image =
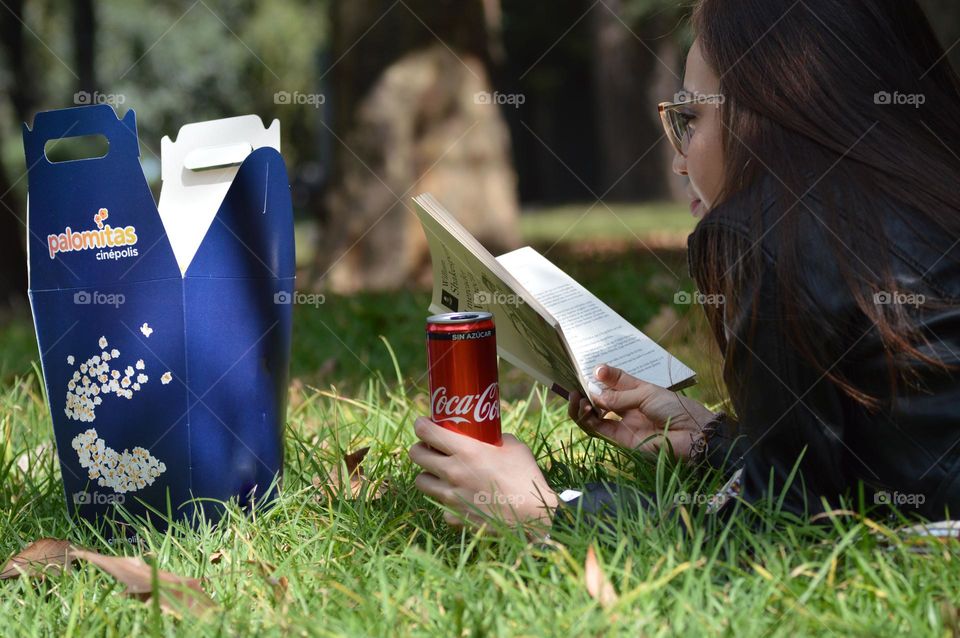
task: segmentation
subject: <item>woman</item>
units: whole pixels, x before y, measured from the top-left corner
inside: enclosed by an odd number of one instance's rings
[[[667,438],[677,455],[740,469],[735,475],[741,497],[749,503],[782,495],[784,508],[803,517],[865,495],[866,504],[887,502],[928,518],[942,518],[960,509],[960,229],[960,83],[916,0],[701,0],[693,15],[697,37],[687,59],[683,99],[660,107],[666,131],[676,150],[674,171],[689,178],[691,209],[700,220],[688,241],[690,271],[701,291],[723,301],[704,309],[724,359],[724,378],[738,420],[711,412],[696,402],[604,366],[595,373],[605,388],[595,402],[623,420],[602,418],[583,397],[571,396],[570,413],[583,430],[626,448],[657,449]],[[415,482],[424,493],[449,507],[449,523],[479,522],[486,516],[507,516],[510,522],[548,526],[564,499],[548,486],[527,447],[509,435],[499,449],[454,434],[421,417],[414,428],[423,442],[411,447],[410,457],[424,469]],[[579,503],[588,510],[609,500],[603,492],[587,491],[563,507]]]

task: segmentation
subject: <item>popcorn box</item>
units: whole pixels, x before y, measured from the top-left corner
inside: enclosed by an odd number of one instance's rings
[[[281,472],[291,329],[291,304],[295,271],[292,211],[286,169],[279,151],[279,121],[266,128],[256,115],[184,125],[174,141],[165,136],[161,143],[162,190],[156,204],[141,168],[135,116],[131,109],[121,119],[108,104],[41,112],[23,134],[28,173],[28,263],[30,299],[69,513],[96,521],[114,512],[115,502],[163,527],[165,515],[190,518],[199,511],[217,519],[224,501],[235,498],[245,507],[271,499]],[[44,149],[60,138],[103,134],[110,146],[104,157],[51,163]]]

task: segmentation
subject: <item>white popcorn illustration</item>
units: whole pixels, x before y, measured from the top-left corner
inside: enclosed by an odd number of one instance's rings
[[[145,321],[140,328],[141,333],[146,337],[149,338],[152,333],[153,333],[153,329]]]
[[[121,352],[116,348],[107,351],[108,341],[104,335],[98,341],[101,351],[80,364],[67,384],[65,413],[68,418],[82,422],[91,422],[95,420],[96,407],[103,403],[102,395],[112,394],[119,398],[132,399],[135,393],[140,391],[150,378],[145,373],[146,366],[143,359],[138,359],[134,365],[124,365],[119,363]],[[74,364],[75,358],[71,355],[66,359],[70,365]],[[117,368],[111,367],[111,361],[116,362]],[[169,382],[169,377],[164,384]]]
[[[167,385],[172,380],[172,376],[170,372],[168,371],[161,376],[161,382],[163,385]]]
[[[133,492],[150,485],[167,470],[165,464],[141,447],[134,447],[132,451],[126,449],[121,453],[107,446],[104,440],[98,437],[96,430],[91,428],[73,438],[72,447],[78,454],[81,467],[88,469],[88,479],[97,481],[99,486],[112,488],[117,493]]]

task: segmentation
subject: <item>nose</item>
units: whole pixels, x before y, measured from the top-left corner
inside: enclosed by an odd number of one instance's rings
[[[672,165],[672,169],[675,174],[682,176],[687,176],[687,162],[686,158],[683,154],[679,153],[675,153]]]

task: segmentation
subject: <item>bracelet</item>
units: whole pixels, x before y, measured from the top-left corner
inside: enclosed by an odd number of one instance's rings
[[[709,444],[719,426],[727,420],[727,414],[721,411],[714,414],[713,418],[704,424],[699,426],[696,431],[690,433],[691,441],[691,451],[689,457],[691,463],[698,464],[706,458]]]

